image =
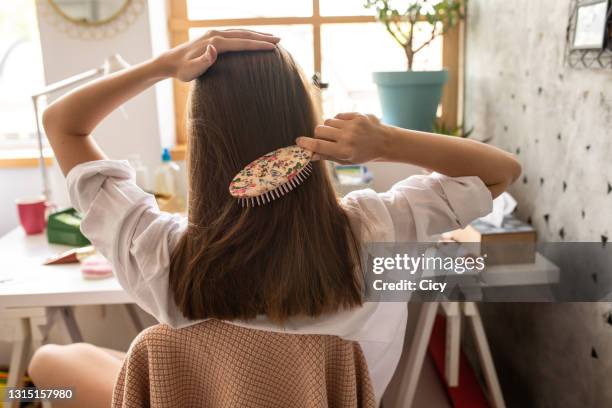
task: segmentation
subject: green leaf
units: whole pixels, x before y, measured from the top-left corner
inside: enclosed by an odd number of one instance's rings
[[[408,27],[423,17],[431,25],[438,28],[432,37],[437,37],[456,25],[465,17],[461,10],[466,5],[468,0],[442,0],[435,4],[432,4],[431,0],[411,0],[403,13],[396,8],[392,8],[390,0],[365,0],[364,7],[376,9],[377,19],[384,24],[389,32],[403,48],[412,49],[415,55],[420,49],[413,49],[410,41],[404,44],[404,40],[410,36],[403,33],[400,27],[400,22]],[[398,33],[403,35],[404,39],[397,39]],[[392,25],[396,28],[392,29]]]

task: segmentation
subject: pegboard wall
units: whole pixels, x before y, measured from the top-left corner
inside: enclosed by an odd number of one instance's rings
[[[523,175],[509,190],[518,202],[517,216],[535,226],[541,241],[592,241],[611,246],[612,234],[612,69],[572,68],[567,60],[568,25],[574,0],[470,0],[466,32],[465,122],[468,128],[474,127],[473,138],[493,138],[491,143],[516,154],[523,166]],[[488,304],[480,305],[508,406],[551,407],[612,407],[612,388],[608,385],[612,374],[612,307],[611,303],[549,304]],[[592,274],[592,285],[603,277]]]

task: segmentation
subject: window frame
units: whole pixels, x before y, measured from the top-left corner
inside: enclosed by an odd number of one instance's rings
[[[321,72],[322,65],[321,26],[325,24],[337,24],[366,23],[377,22],[376,17],[363,15],[324,16],[320,14],[320,0],[312,0],[312,16],[294,17],[274,17],[207,19],[189,20],[187,0],[169,0],[168,24],[170,45],[174,47],[189,40],[189,32],[191,28],[235,26],[245,26],[288,25],[299,24],[312,26],[313,34],[313,50],[314,72]],[[464,25],[461,21],[457,26],[449,30],[443,35],[442,56],[442,64],[449,72],[449,79],[444,88],[441,102],[442,108],[442,120],[447,128],[454,128],[462,123],[463,109],[463,49]],[[188,84],[173,79],[176,137],[176,146],[174,150],[179,159],[184,158],[185,148],[187,141],[186,129],[184,125],[185,109],[188,91]]]

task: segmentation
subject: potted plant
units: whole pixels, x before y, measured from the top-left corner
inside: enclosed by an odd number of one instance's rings
[[[398,0],[366,0],[365,7],[376,9],[377,19],[384,24],[388,32],[403,49],[407,60],[407,71],[397,72],[373,72],[373,80],[377,85],[385,123],[416,130],[431,131],[435,121],[437,109],[441,99],[442,89],[448,78],[447,70],[433,71],[412,71],[415,55],[427,47],[437,37],[444,34],[464,18],[463,10],[467,0],[409,0],[407,5],[401,9],[391,7]],[[417,22],[428,22],[432,26],[426,40],[420,43],[416,42]]]

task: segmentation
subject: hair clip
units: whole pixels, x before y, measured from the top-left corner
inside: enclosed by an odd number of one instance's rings
[[[311,162],[312,152],[293,145],[275,150],[260,157],[249,164],[234,177],[229,186],[229,191],[232,196],[237,198],[242,207],[252,207],[266,204],[284,195],[306,180],[313,170]]]

